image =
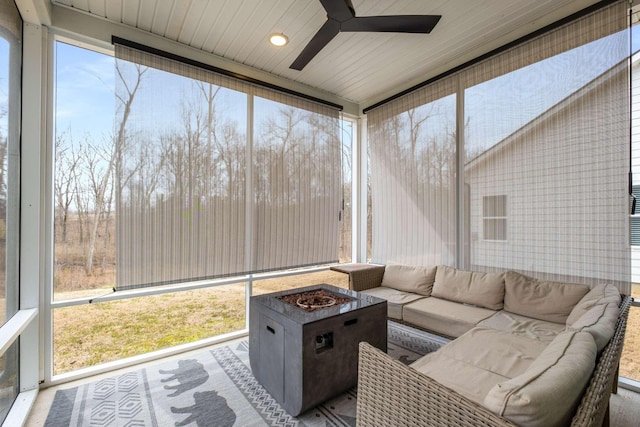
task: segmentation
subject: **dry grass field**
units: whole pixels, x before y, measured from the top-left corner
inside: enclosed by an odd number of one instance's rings
[[[89,305],[73,306],[54,310],[53,326],[54,344],[54,375],[123,358],[141,354],[238,330],[245,328],[245,284],[233,284],[198,290],[171,293],[112,302],[95,302]],[[254,295],[319,283],[328,283],[343,287],[348,287],[348,275],[331,271],[323,272],[254,281],[253,288]],[[96,290],[63,292],[58,295],[59,299],[72,299],[79,296],[100,295]]]
[[[55,301],[85,297],[96,298],[94,304],[55,309],[53,315],[54,347],[54,373],[59,374],[73,370],[194,341],[245,328],[245,284],[228,285],[212,288],[144,297],[113,302],[99,302],[99,296],[110,293],[115,281],[115,245],[113,239],[113,231],[102,234],[103,241],[97,246],[93,272],[88,276],[83,265],[86,248],[77,242],[79,232],[78,221],[75,217],[69,224],[69,239],[64,243],[57,239],[55,247],[56,261],[54,277],[54,297]],[[326,270],[324,272],[257,281],[253,282],[253,295],[318,283],[329,283],[344,287],[348,286],[347,275]],[[620,371],[622,376],[640,380],[640,307],[631,307]],[[640,283],[633,286],[633,296],[640,301]]]
[[[620,375],[624,377],[631,378],[640,382],[640,307],[631,307],[628,320],[625,336],[625,340],[623,352],[620,364]],[[636,301],[640,301],[640,284],[633,284],[632,295]]]
[[[169,347],[245,328],[245,311],[244,306],[245,284],[235,284],[206,289],[167,294],[121,301],[69,307],[54,311],[54,373],[59,374],[73,370]],[[343,287],[348,287],[347,276],[332,270],[310,274],[255,281],[253,285],[253,295],[288,289],[316,283],[329,283]],[[640,380],[640,308],[632,307],[630,314],[620,372],[622,376]],[[60,294],[61,299],[72,298],[88,292],[77,291]],[[634,296],[640,300],[640,285],[634,285]],[[90,291],[89,295],[95,295],[96,291]]]

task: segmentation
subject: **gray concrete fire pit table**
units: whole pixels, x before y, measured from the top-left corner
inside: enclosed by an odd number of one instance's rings
[[[326,284],[319,284],[310,286],[250,297],[249,353],[252,372],[258,381],[289,414],[295,416],[356,385],[357,381],[358,343],[364,341],[387,352],[387,302],[379,298]],[[309,312],[294,303],[301,301],[292,294],[323,290],[349,301],[324,308],[316,308]],[[331,303],[326,299],[315,303]],[[285,299],[294,299],[292,304]]]

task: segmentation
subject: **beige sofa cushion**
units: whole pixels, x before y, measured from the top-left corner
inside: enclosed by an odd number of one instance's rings
[[[516,424],[534,427],[549,427],[569,425],[595,365],[596,355],[596,346],[591,336],[585,332],[565,331],[557,336],[535,360],[523,374],[496,385],[489,391],[484,400],[484,406],[493,412],[512,421]]]
[[[512,335],[506,332],[480,327],[475,327],[460,337],[436,351],[419,359],[410,366],[481,405],[488,392],[497,384],[524,373],[548,344],[543,342]]]
[[[578,303],[572,310],[567,319],[566,324],[570,325],[574,323],[588,311],[593,307],[600,304],[614,303],[619,307],[621,300],[620,292],[614,285],[608,284],[600,284],[593,287]]]
[[[495,314],[495,311],[479,307],[470,306],[433,297],[424,298],[405,305],[403,309],[403,320],[418,326],[449,337],[458,337],[474,327],[479,322]]]
[[[436,273],[436,267],[413,266],[398,264],[390,264],[386,265],[381,285],[386,287],[395,289],[406,292],[411,292],[430,297]]]
[[[360,292],[387,300],[388,317],[391,318],[402,320],[402,310],[404,305],[425,297],[421,295],[401,291],[383,286],[376,287],[362,291]]]
[[[503,303],[505,288],[503,273],[486,273],[466,271],[460,270],[446,266],[438,266],[433,287],[432,295],[439,298],[478,306],[494,310],[499,310],[503,308]]]
[[[529,277],[513,271],[505,272],[505,287],[504,310],[532,318],[565,324],[570,313],[577,304],[590,290],[588,286],[576,284],[570,284],[544,281]]]
[[[502,331],[532,339],[548,342],[552,341],[560,333],[566,329],[565,325],[527,317],[504,311],[499,311],[489,318],[482,321],[477,325]]]
[[[616,302],[612,302],[608,304],[599,304],[594,306],[584,314],[575,322],[569,326],[569,328],[589,333],[593,338],[596,344],[598,352],[601,352],[613,336],[615,329],[619,313],[619,308]]]

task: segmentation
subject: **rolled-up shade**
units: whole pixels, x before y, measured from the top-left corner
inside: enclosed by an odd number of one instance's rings
[[[116,235],[117,289],[184,282],[336,262],[338,255],[338,239],[341,196],[339,113],[337,109],[249,83],[171,59],[116,44],[117,100],[118,114],[116,126]]]

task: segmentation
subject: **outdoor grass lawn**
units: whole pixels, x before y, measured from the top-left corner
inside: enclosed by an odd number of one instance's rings
[[[245,328],[245,285],[241,283],[205,289],[144,297],[120,301],[68,307],[54,310],[54,373],[58,374],[111,361],[239,330]],[[328,283],[348,288],[348,275],[327,270],[316,273],[255,281],[252,288],[254,295],[318,283]],[[620,369],[620,376],[640,380],[640,307],[631,307]],[[87,291],[59,293],[56,299],[70,299],[79,294],[87,297]],[[633,296],[640,300],[640,283],[633,286]]]
[[[203,339],[245,328],[245,283],[203,289],[142,297],[125,300],[59,308],[53,311],[54,359],[54,374],[59,374],[99,364]],[[253,295],[321,283],[328,283],[348,288],[348,275],[328,270],[316,273],[253,281]],[[56,300],[72,299],[79,296],[100,295],[100,291],[58,292]]]

